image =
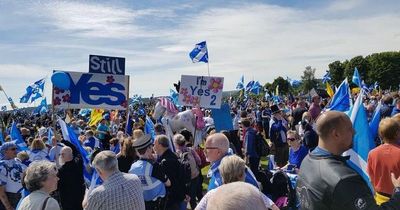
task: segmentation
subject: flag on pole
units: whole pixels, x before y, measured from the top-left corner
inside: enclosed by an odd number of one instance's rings
[[[343,111],[341,112],[348,111],[350,108],[350,94],[349,85],[347,81],[347,79],[345,79],[341,84],[334,95],[333,96],[331,101],[328,107],[327,108],[328,112],[330,110]]]
[[[206,42],[206,40],[195,45],[195,47],[189,54],[190,57],[193,63],[201,62],[208,63],[208,52]]]
[[[1,111],[7,111],[7,106],[5,105],[1,107]]]
[[[11,138],[15,143],[16,144],[19,151],[24,151],[28,150],[28,147],[25,142],[20,133],[19,129],[17,127],[15,122],[13,122],[12,125],[10,133]]]
[[[374,138],[372,136],[370,132],[365,109],[362,101],[364,92],[361,88],[360,93],[355,102],[353,106],[348,113],[349,116],[352,122],[355,133],[353,137],[353,148],[347,151],[342,155],[350,155],[350,159],[348,162],[353,169],[358,172],[370,187],[372,191],[373,189],[366,169],[367,165],[368,154],[375,146]]]
[[[242,75],[236,87],[236,89],[240,90],[244,89],[244,75]]]
[[[326,82],[326,90],[328,94],[331,98],[333,97],[334,93],[329,83],[330,82]]]
[[[373,140],[374,139],[377,137],[379,125],[381,119],[380,110],[382,106],[381,102],[380,101],[375,109],[373,116],[369,124],[369,126]]]
[[[260,91],[262,87],[258,81],[257,81],[252,85],[254,86],[250,89],[250,93],[251,92],[257,95],[260,94]]]
[[[150,134],[152,138],[152,142],[154,142],[155,138],[156,134],[155,136],[154,124],[152,120],[151,120],[149,116],[146,116],[145,126],[144,130],[146,135],[147,134]]]
[[[102,115],[104,111],[103,109],[92,109],[91,114],[91,116],[88,124],[90,125],[88,126],[92,126],[95,125],[101,120],[103,116]]]
[[[328,70],[327,73],[323,76],[322,81],[324,83],[326,83],[331,80],[330,72]]]
[[[245,89],[247,93],[248,92],[253,88],[255,82],[256,81],[252,80],[248,82]]]
[[[45,82],[45,78],[42,79],[35,82],[33,83],[35,84],[30,85],[26,88],[26,92],[20,99],[20,103],[28,103],[29,99],[31,99],[31,103],[38,98],[42,97],[43,95],[44,86]]]
[[[352,82],[356,84],[358,87],[362,88],[362,86],[361,81],[362,81],[359,74],[357,67],[355,67],[354,72],[352,79]]]
[[[133,124],[132,117],[130,113],[130,110],[128,110],[127,123],[126,121],[125,134],[126,134],[130,136],[132,136],[133,128]]]
[[[46,98],[43,98],[41,102],[37,108],[32,112],[35,114],[39,114],[37,113],[41,114],[45,113],[49,110],[48,109]]]

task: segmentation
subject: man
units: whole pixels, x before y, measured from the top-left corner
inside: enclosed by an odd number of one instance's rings
[[[3,158],[0,162],[0,199],[1,201],[0,206],[0,210],[8,210],[15,209],[21,197],[20,191],[22,190],[21,177],[23,172],[27,168],[22,163],[16,160],[17,151],[17,147],[15,143],[11,142],[7,142],[2,145],[0,149],[0,153]]]
[[[286,140],[287,123],[286,121],[282,116],[282,112],[277,105],[272,105],[271,109],[273,116],[270,123],[270,139],[273,144],[275,148],[275,157],[274,157],[276,164],[280,167],[281,167],[285,166],[288,160],[289,153],[288,144]]]
[[[169,148],[169,138],[165,135],[157,135],[154,144],[154,150],[158,157],[158,161],[164,170],[167,176],[171,182],[171,186],[167,188],[168,192],[167,197],[166,209],[176,210],[180,209],[181,205],[183,205],[183,201],[185,200],[185,195],[189,194],[189,192],[186,192],[185,185],[186,183],[183,182],[183,176],[181,168],[182,167],[180,163],[176,154],[172,152]]]
[[[381,119],[384,119],[386,117],[390,117],[392,113],[393,108],[392,104],[393,102],[393,98],[389,95],[383,96],[382,103],[383,101],[382,106],[379,111],[380,111]]]
[[[392,173],[392,183],[396,189],[390,201],[382,204],[381,206],[377,206],[372,193],[368,185],[357,172],[348,166],[347,162],[349,158],[340,155],[352,147],[352,140],[354,133],[351,122],[348,116],[341,112],[333,111],[329,111],[322,114],[317,121],[317,132],[319,136],[319,144],[303,161],[300,170],[296,189],[301,205],[301,209],[316,210],[322,210],[327,209],[336,210],[340,210],[344,209],[349,210],[394,209],[399,209],[400,205],[400,177],[396,179]]]
[[[221,133],[216,133],[207,137],[204,150],[206,155],[207,159],[211,164],[210,168],[207,175],[210,179],[208,187],[208,191],[217,188],[223,184],[221,176],[218,168],[222,160],[225,156],[232,155],[228,153],[229,147],[229,141],[225,135]],[[252,184],[258,188],[258,184],[256,179],[254,175],[250,170],[246,169],[245,182]]]
[[[99,139],[97,139],[94,135],[93,131],[89,130],[87,132],[86,130],[85,136],[86,140],[83,143],[84,146],[88,146],[89,147],[93,150],[96,148],[98,148],[103,149],[102,144]]]
[[[61,205],[64,210],[77,210],[82,209],[82,203],[84,196],[85,192],[85,188],[83,176],[83,165],[82,160],[73,157],[73,152],[70,146],[63,146],[60,153],[61,164],[61,168],[59,168],[58,173],[59,180],[58,185],[58,189],[60,196]]]
[[[308,111],[310,112],[312,119],[313,120],[315,121],[319,115],[321,111],[321,108],[319,102],[320,104],[320,96],[318,95],[314,95],[312,98],[312,105],[311,103],[310,107]]]
[[[391,117],[392,117],[397,114],[400,113],[400,98],[398,98],[396,99],[395,108],[394,106],[391,113]]]
[[[302,120],[303,113],[307,111],[305,104],[306,103],[302,100],[300,100],[297,105],[297,107],[293,110],[292,115],[294,119],[293,125],[298,125]]]
[[[154,162],[153,152],[153,148],[151,142],[151,135],[144,135],[133,141],[132,145],[136,150],[139,160],[133,163],[129,171],[129,173],[137,175],[140,178],[142,187],[143,187],[143,192],[146,210],[154,210],[163,209],[165,203],[165,199],[166,191],[165,186],[170,186],[171,184],[164,171],[158,163]]]
[[[123,173],[118,170],[118,162],[115,154],[111,151],[102,151],[96,155],[93,161],[93,164],[101,179],[104,180],[103,184],[94,189],[89,195],[88,199],[87,210],[108,210],[112,209],[125,210],[131,209],[144,210],[145,207],[142,188],[140,179],[136,175]]]
[[[246,118],[242,122],[243,125],[246,130],[245,139],[245,156],[248,163],[252,172],[254,173],[258,172],[258,169],[260,161],[260,156],[257,154],[255,144],[256,146],[256,131],[251,127],[250,120]]]
[[[108,140],[109,140],[109,132],[110,130],[107,124],[107,117],[105,116],[100,122],[97,128],[96,132],[98,136],[97,136],[101,143],[104,148],[105,149],[109,149],[110,147]]]

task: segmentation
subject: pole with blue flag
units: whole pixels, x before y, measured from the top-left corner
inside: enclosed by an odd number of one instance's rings
[[[28,150],[28,147],[25,142],[20,133],[19,129],[17,127],[15,122],[13,122],[12,125],[10,133],[11,138],[15,143],[16,144],[19,151],[24,151]]]
[[[362,81],[358,71],[357,67],[355,67],[354,72],[352,79],[352,82],[356,84],[359,88],[362,88],[362,84],[361,81]]]
[[[341,84],[332,98],[327,108],[328,111],[331,110],[341,111],[344,112],[349,110],[350,108],[350,103],[351,105],[350,98],[349,85],[347,81],[347,79],[345,79]]]
[[[210,76],[209,67],[209,58],[207,45],[205,40],[201,42],[196,44],[194,49],[189,53],[189,57],[190,57],[193,63],[202,62],[207,63],[208,71],[208,76]]]
[[[369,124],[369,126],[373,139],[375,139],[378,133],[379,124],[381,119],[381,117],[380,110],[382,106],[381,102],[380,101],[375,109],[373,116]]]
[[[361,88],[360,93],[351,109],[348,114],[352,122],[355,133],[353,137],[353,146],[350,150],[346,151],[343,155],[350,155],[350,158],[348,162],[349,166],[359,173],[373,191],[373,189],[366,169],[367,167],[368,154],[375,146],[374,138],[372,137],[369,126],[365,109],[362,102],[364,92]]]
[[[154,123],[153,122],[148,115],[147,117],[146,115],[145,128],[144,127],[145,134],[150,134],[152,138],[152,141],[154,144],[155,136]]]

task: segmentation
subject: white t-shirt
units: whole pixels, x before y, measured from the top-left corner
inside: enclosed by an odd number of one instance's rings
[[[27,170],[26,169],[26,166],[20,162],[15,159],[12,159],[8,160],[1,160],[0,163],[0,184],[1,186],[5,186],[5,191],[7,192],[14,193],[18,193],[22,188],[21,180],[23,171]]]
[[[61,150],[64,145],[60,143],[57,143],[57,146],[53,146],[50,150],[49,153],[49,157],[50,161],[54,161],[60,157]],[[56,156],[57,153],[57,158]]]
[[[27,151],[27,152],[29,156],[29,161],[34,162],[32,161],[48,160],[49,160],[49,157],[47,152],[46,149],[42,149],[44,150],[37,150]]]

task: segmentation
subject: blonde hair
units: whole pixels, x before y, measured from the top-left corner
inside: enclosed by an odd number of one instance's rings
[[[395,119],[391,118],[384,118],[379,124],[379,135],[383,140],[383,141],[387,143],[391,143],[397,141],[398,132],[400,132],[400,126],[398,122]]]
[[[17,158],[21,161],[23,161],[29,159],[29,156],[27,152],[26,151],[22,151],[17,154]]]
[[[144,135],[144,132],[140,129],[135,129],[133,132],[133,139],[137,139]]]
[[[40,139],[34,139],[31,144],[31,150],[36,150],[34,149],[38,150],[42,150],[46,147],[45,146],[44,142]]]
[[[296,132],[298,131],[292,130],[288,130],[287,133],[287,135],[291,134],[289,135],[294,135],[296,140],[300,140],[300,135]]]
[[[223,158],[219,167],[218,168],[222,178],[223,183],[225,184],[238,181],[243,181],[244,176],[246,167],[245,162],[244,160],[239,157],[235,155],[231,155]]]

